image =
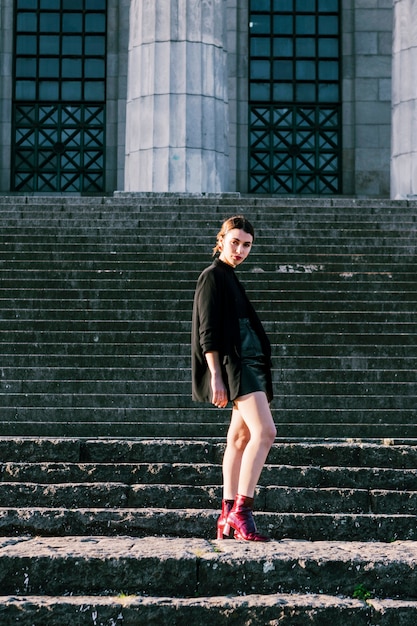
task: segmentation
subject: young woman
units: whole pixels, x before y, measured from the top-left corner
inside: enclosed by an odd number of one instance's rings
[[[233,403],[231,419],[223,462],[223,493],[222,510],[217,525],[217,539],[229,537],[233,528],[235,538],[251,541],[268,541],[269,537],[259,534],[252,515],[255,489],[268,454],[276,435],[276,431],[269,404],[273,397],[271,371],[271,348],[263,327],[241,284],[235,274],[235,270],[249,255],[254,239],[254,229],[245,217],[238,215],[227,219],[222,225],[213,254],[218,256],[211,265],[202,272],[197,283],[194,300],[192,335],[192,391],[194,400],[209,402],[220,408],[225,408],[229,401]]]

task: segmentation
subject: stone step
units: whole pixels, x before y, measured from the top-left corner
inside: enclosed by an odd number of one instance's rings
[[[61,508],[74,510],[79,508],[100,509],[203,509],[216,509],[221,499],[221,478],[219,468],[210,466],[197,468],[192,472],[187,467],[145,467],[141,464],[131,476],[132,480],[146,482],[130,484],[115,482],[73,482],[57,483],[1,482],[0,487],[0,507],[7,507],[13,501],[13,508]],[[353,489],[328,487],[313,488],[280,486],[262,487],[263,480],[256,496],[257,511],[266,511],[271,519],[273,512],[281,516],[286,513],[324,514],[329,520],[332,515],[355,514],[376,516],[417,515],[417,493],[413,491],[404,491],[381,489],[368,489],[357,486]],[[202,480],[201,471],[207,471],[206,484],[197,486]],[[193,487],[172,482],[179,479],[194,485]],[[272,468],[265,475],[274,480],[274,473]],[[215,484],[209,484],[215,479]]]
[[[157,410],[176,409],[181,412],[185,409],[190,409],[190,415],[197,419],[200,412],[194,405],[186,392],[189,385],[172,384],[170,388],[166,382],[164,392],[158,393],[162,382],[156,383],[149,382],[141,387],[132,383],[119,392],[108,392],[102,387],[90,385],[88,390],[81,389],[78,393],[75,384],[72,391],[60,391],[59,384],[55,385],[55,391],[39,390],[34,393],[29,385],[19,393],[7,389],[2,399],[3,409],[10,408],[20,415],[20,409],[28,408],[32,418],[36,419],[36,408],[40,409],[38,420],[42,420],[42,410],[57,407],[57,421],[59,418],[59,409],[69,409],[83,408],[87,410],[106,409],[117,417],[117,408],[123,413],[127,409],[141,413],[142,421],[147,421],[148,409],[155,409],[154,415],[157,415]],[[385,421],[389,419],[388,410],[397,410],[412,411],[415,406],[417,394],[415,387],[409,388],[406,384],[394,386],[383,395],[382,382],[379,387],[368,388],[364,386],[351,390],[339,389],[335,382],[315,388],[313,393],[304,392],[302,382],[297,394],[291,388],[286,396],[284,387],[275,397],[276,418],[279,426],[279,416],[281,411],[300,408],[300,397],[305,405],[305,416],[298,416],[299,422],[316,422],[313,411],[317,409],[320,424],[325,417],[321,411],[332,410],[338,414],[336,419],[344,416],[340,409],[355,411],[350,423],[357,424],[363,421],[369,410],[386,410]],[[376,424],[381,423],[381,416],[369,414],[368,423],[376,419]],[[178,415],[173,411],[163,414],[164,418],[177,419]],[[397,418],[391,415],[390,423],[396,424]],[[211,419],[208,414],[202,421]],[[402,424],[408,424],[404,417]],[[322,394],[327,395],[323,401]]]
[[[150,508],[115,508],[103,507],[99,508],[29,507],[17,507],[0,508],[0,536],[66,536],[71,535],[88,536],[93,534],[103,536],[123,536],[129,534],[136,537],[163,536],[214,539],[219,509]],[[396,540],[416,540],[415,513],[399,514],[343,513],[280,513],[256,511],[255,515],[258,527],[261,532],[267,532],[273,541],[285,538],[313,541],[379,541],[389,543]]]
[[[185,501],[187,491],[194,497],[203,498],[215,497],[218,505],[218,491],[215,496],[206,493],[220,485],[222,479],[218,468],[194,460],[194,472],[176,460],[174,468],[169,462],[159,463],[154,460],[147,463],[143,461],[139,463],[120,462],[116,465],[109,463],[94,463],[46,462],[40,463],[14,462],[2,463],[0,467],[1,479],[0,490],[4,482],[11,489],[11,484],[28,483],[47,486],[75,483],[83,485],[87,483],[119,483],[125,486],[135,485],[139,490],[139,481],[143,482],[141,488],[145,497],[153,497],[153,490],[164,496],[166,501],[163,508],[168,508],[174,493],[163,494],[168,485],[175,485],[175,492],[182,492],[181,498]],[[298,495],[296,490],[337,489],[351,492],[356,489],[372,493],[399,489],[399,484],[402,490],[412,493],[415,489],[415,468],[353,467],[301,465],[274,465],[269,462],[260,481],[260,487],[257,499],[257,510],[276,510],[268,508],[269,496],[278,489],[289,489],[288,493]],[[214,483],[208,486],[201,483],[201,470],[207,470],[207,480]],[[188,481],[194,485],[189,488]],[[368,502],[367,510],[372,507]],[[181,486],[176,484],[180,480]]]
[[[210,207],[219,208],[231,206],[241,207],[249,206],[263,209],[285,207],[290,209],[307,208],[325,210],[335,207],[343,207],[350,210],[368,208],[374,213],[384,210],[413,209],[416,205],[414,198],[399,200],[391,200],[387,198],[368,198],[364,199],[345,197],[290,197],[255,195],[243,195],[239,193],[211,194],[206,195],[169,193],[165,194],[153,193],[128,193],[116,191],[112,196],[100,196],[50,195],[38,196],[33,195],[25,196],[17,194],[0,196],[0,204],[5,206],[9,205],[16,206],[16,210],[31,210],[32,206],[40,209],[52,207],[56,210],[65,210],[69,207],[75,208],[84,207],[89,210],[103,209],[116,206],[129,211],[134,207],[146,210],[169,209],[180,207],[187,211],[206,209]]]
[[[3,281],[2,298],[18,298],[21,293],[24,300],[33,291],[36,298],[47,301],[56,299],[62,292],[62,297],[69,297],[97,299],[98,294],[101,298],[111,297],[123,300],[127,298],[137,299],[150,289],[154,289],[154,297],[162,299],[164,292],[169,295],[173,290],[169,288],[171,276],[167,271],[167,280],[162,280],[160,272],[154,271],[136,272],[135,277],[125,274],[124,270],[105,270],[101,269],[92,276],[84,276],[84,272],[78,276],[57,278],[38,277],[28,272],[26,279],[17,277],[13,285],[13,273]],[[340,301],[358,298],[358,294],[365,294],[371,283],[369,277],[364,273],[343,272],[341,276],[331,273],[326,274],[290,273],[259,273],[254,272],[240,277],[252,300],[269,292],[272,299],[277,300],[284,294],[284,300],[296,298],[301,293],[308,299],[312,299],[313,293],[317,296],[328,294],[335,297],[333,304]],[[377,293],[397,294],[405,289],[405,296],[415,296],[416,290],[411,273],[405,274],[387,272],[375,277],[373,281]],[[196,271],[192,280],[183,280],[177,271],[176,282],[178,289],[176,299],[178,303],[182,302],[185,296],[192,300],[198,275]],[[364,301],[373,301],[375,297],[370,294]],[[28,284],[28,278],[34,281]],[[54,295],[57,289],[60,294]]]
[[[365,242],[360,246],[351,241],[349,245],[334,245],[324,242],[321,250],[315,242],[310,243],[279,245],[279,249],[274,255],[273,259],[265,257],[277,245],[276,241],[269,244],[258,244],[252,258],[252,264],[258,258],[258,265],[262,270],[268,261],[274,261],[277,268],[298,264],[301,272],[304,264],[304,273],[323,271],[343,272],[350,269],[367,274],[379,271],[391,272],[398,267],[398,271],[412,271],[412,259],[416,253],[417,244],[413,246],[406,244],[402,246],[396,241],[382,253],[377,241],[373,241],[376,247],[370,248],[370,244]],[[145,253],[150,254],[160,247],[165,246],[163,242],[151,243],[147,241],[128,251],[118,250],[116,246],[113,251],[99,249],[95,252],[84,252],[84,245],[80,245],[81,250],[61,251],[59,245],[56,251],[51,250],[19,252],[12,250],[1,252],[5,269],[22,267],[30,261],[31,269],[48,269],[52,263],[54,268],[95,269],[120,269],[137,270],[140,266],[140,254]],[[212,260],[206,243],[199,245],[189,241],[188,245],[178,244],[165,250],[170,257],[171,262],[175,261],[175,257],[183,257],[191,244],[193,249],[193,258],[197,260],[200,270]]]
[[[22,218],[8,220],[0,212],[0,221],[5,221],[0,236],[0,241],[8,252],[27,253],[32,240],[35,252],[49,251],[54,252],[60,249],[66,253],[84,249],[85,253],[100,251],[115,251],[128,252],[142,246],[145,238],[147,244],[157,245],[162,243],[166,251],[186,248],[185,243],[175,240],[164,230],[158,232],[153,222],[139,224],[133,219],[126,220],[122,217],[112,216],[112,220],[108,222],[86,220],[85,223],[72,220],[60,220],[56,223],[46,218],[44,224],[29,224]],[[291,245],[298,246],[305,244],[308,248],[314,245],[332,250],[337,250],[336,240],[340,240],[341,248],[355,246],[369,245],[371,250],[378,247],[377,242],[382,244],[379,254],[389,251],[392,245],[397,244],[414,249],[413,224],[390,225],[379,222],[359,224],[320,223],[306,220],[302,228],[293,223],[282,224],[282,218],[276,218],[276,224],[270,224],[267,229],[257,228],[253,251],[257,254],[260,249],[269,247],[269,252],[273,243],[279,241],[284,248],[289,250]],[[201,240],[201,230],[208,238],[218,226],[218,222],[214,219],[211,224],[197,221],[185,224],[180,221],[170,223],[169,230],[181,230],[188,242],[200,250],[210,251]],[[329,234],[334,240],[329,242]]]
[[[243,596],[235,595],[186,598],[163,598],[119,593],[115,596],[73,596],[27,595],[23,598],[16,596],[0,596],[2,626],[12,626],[18,618],[20,626],[31,626],[35,623],[45,626],[61,626],[65,623],[84,625],[97,624],[134,624],[138,626],[159,626],[163,624],[206,624],[210,626],[240,626],[247,623],[248,615],[252,626],[278,623],[282,626],[303,626],[308,623],[319,626],[333,626],[339,623],[348,626],[411,626],[417,619],[417,603],[412,600],[370,599],[366,603],[361,600],[323,594],[250,594]]]
[[[155,467],[156,475],[152,475],[153,468],[140,465],[131,477],[135,481],[142,481],[130,485],[114,481],[110,482],[71,482],[72,476],[63,483],[6,482],[0,483],[0,507],[8,507],[12,501],[14,507],[35,508],[63,508],[73,510],[77,508],[152,509],[162,508],[169,509],[216,509],[221,499],[221,474],[218,468],[209,466],[197,468],[192,473],[188,467]],[[285,487],[261,488],[257,495],[257,510],[279,513],[323,513],[327,515],[348,513],[363,514],[371,513],[377,515],[415,514],[417,509],[417,493],[409,491],[370,490],[357,488],[353,489],[323,487],[317,488]],[[203,485],[199,485],[202,470],[208,472]],[[174,484],[178,478],[195,486]],[[267,475],[273,477],[271,470]],[[209,484],[215,479],[215,484]]]
[[[253,594],[272,595],[279,593],[323,594],[351,598],[358,589],[367,590],[372,597],[379,599],[394,599],[415,602],[415,567],[416,551],[415,542],[395,542],[390,544],[355,542],[333,543],[325,540],[317,543],[285,541],[249,545],[236,541],[215,542],[198,539],[112,537],[23,538],[10,536],[1,539],[1,586],[3,594],[21,597],[41,594],[75,596],[90,594],[112,596],[123,594],[144,597],[199,598],[218,596],[244,596]]]
[[[196,409],[155,408],[151,409],[98,407],[96,402],[94,406],[41,406],[36,408],[26,407],[5,407],[1,412],[2,419],[1,423],[0,436],[9,436],[13,434],[20,436],[86,436],[115,437],[119,436],[140,437],[211,437],[226,433],[229,421],[229,413],[219,413],[210,409],[209,413]],[[387,438],[398,437],[417,438],[417,431],[413,410],[405,411],[405,417],[398,424],[398,409],[368,408],[363,410],[321,409],[312,410],[307,407],[272,411],[281,437],[315,437],[324,430],[328,437],[343,437],[348,430],[352,438],[371,437]]]
[[[65,316],[67,311],[70,320],[72,311],[82,311],[85,319],[106,316],[106,310],[113,316],[120,316],[124,319],[159,319],[159,308],[165,305],[160,293],[148,287],[139,291],[126,289],[121,294],[117,289],[101,291],[92,289],[76,290],[45,290],[45,298],[40,298],[40,291],[28,289],[20,292],[9,290],[0,293],[0,311],[16,310],[15,318],[19,318],[18,312],[23,311],[24,316],[32,314],[36,317],[56,316],[58,311],[61,316]],[[373,295],[367,295],[364,288],[359,291],[333,296],[330,289],[329,297],[334,299],[330,303],[323,300],[326,293],[324,289],[317,290],[315,299],[313,290],[300,289],[292,294],[284,289],[258,291],[250,298],[265,321],[274,320],[272,307],[275,307],[278,316],[294,312],[294,318],[305,316],[306,321],[315,310],[321,315],[333,313],[337,315],[340,310],[350,311],[358,316],[371,314],[389,317],[392,311],[405,315],[409,314],[416,305],[416,293],[408,289],[404,283],[398,283],[391,292],[384,289],[376,289]],[[189,321],[191,317],[192,301],[192,290],[182,290],[175,292],[170,288],[166,293],[166,309],[162,319],[167,317],[166,312],[172,301],[172,313],[176,320],[181,312],[182,320]],[[269,308],[264,302],[268,292],[271,296]],[[154,293],[153,303],[146,309],[146,304]],[[398,302],[401,293],[405,295],[401,306]],[[14,319],[6,312],[8,319]]]
[[[412,273],[413,255],[396,248],[395,256],[382,253],[380,249],[365,255],[350,253],[329,255],[324,247],[321,253],[315,247],[315,253],[295,253],[293,249],[287,252],[280,250],[273,252],[268,248],[263,254],[253,252],[239,273],[242,279],[249,280],[254,273],[258,279],[268,272],[285,280],[285,275],[292,274],[286,280],[303,278],[319,280],[347,278],[345,274],[339,274],[347,269],[351,270],[353,276],[357,275],[369,280],[375,280],[382,276],[395,280],[397,273]],[[194,248],[181,251],[170,250],[164,246],[156,259],[153,250],[144,251],[138,245],[122,265],[117,249],[107,255],[105,268],[97,266],[102,258],[99,252],[84,257],[77,264],[78,255],[75,251],[62,262],[58,256],[48,257],[45,250],[44,258],[38,253],[38,261],[27,268],[28,275],[34,277],[58,277],[97,278],[97,272],[101,270],[101,279],[109,278],[116,277],[108,272],[108,267],[116,261],[124,273],[121,277],[134,278],[137,271],[160,271],[162,263],[165,270],[183,270],[177,278],[181,279],[183,272],[191,273],[193,282],[200,271],[210,264],[212,258],[208,248],[200,252]],[[21,278],[25,270],[24,262],[29,260],[30,254],[24,255],[17,252],[10,252],[4,259],[1,270],[5,276],[12,273]],[[376,271],[376,276],[370,275]]]
[[[158,289],[165,289],[170,279],[175,279],[183,290],[194,288],[199,272],[210,263],[210,258],[202,262],[192,259],[185,265],[184,260],[180,266],[172,258],[163,269],[153,264],[140,261],[132,264],[132,268],[123,265],[117,260],[116,267],[111,268],[108,262],[103,269],[102,257],[98,254],[98,266],[96,270],[79,264],[77,270],[77,261],[67,265],[57,263],[53,264],[47,258],[41,266],[34,261],[25,276],[24,262],[30,259],[22,259],[20,265],[13,260],[13,267],[8,268],[4,262],[0,274],[6,288],[14,288],[11,282],[15,279],[17,287],[28,288],[27,278],[30,277],[34,287],[43,287],[47,289],[61,289],[66,285],[69,291],[76,289],[98,289],[102,291],[127,287],[131,291],[145,287],[150,283],[158,285]],[[403,282],[409,291],[415,292],[415,285],[411,284],[413,275],[413,263],[408,257],[408,266],[398,263],[387,267],[387,261],[383,260],[384,266],[378,268],[365,260],[362,270],[360,264],[338,264],[330,260],[325,268],[319,269],[316,265],[289,264],[285,258],[283,266],[276,256],[273,265],[252,266],[248,265],[248,271],[237,274],[245,286],[255,293],[269,287],[276,289],[282,285],[289,289],[296,291],[313,285],[315,289],[337,290],[341,297],[344,292],[348,295],[351,288],[360,290],[365,284],[374,283],[380,288],[385,287],[387,291],[401,289]]]
[[[149,325],[164,325],[189,329],[191,314],[189,306],[177,310],[174,303],[172,309],[155,309],[151,311],[139,307],[135,310],[126,303],[126,308],[114,309],[108,307],[94,310],[67,308],[62,304],[62,309],[48,308],[34,310],[30,308],[0,308],[0,326],[16,329],[20,328],[44,327],[58,329],[62,326],[86,328],[90,327],[111,329],[121,327],[139,326],[143,323]],[[286,329],[293,323],[295,329],[301,324],[314,326],[318,324],[340,325],[361,324],[364,320],[368,324],[384,324],[390,327],[395,324],[408,324],[415,323],[411,302],[409,311],[399,310],[366,310],[362,311],[354,310],[337,311],[333,310],[325,310],[307,311],[307,304],[304,311],[292,310],[262,311],[263,324],[270,329],[283,324]]]
[[[0,236],[0,242],[7,253],[28,254],[32,244],[34,253],[39,254],[48,250],[52,253],[61,250],[66,253],[81,251],[93,254],[99,251],[118,251],[128,253],[142,247],[145,237],[146,242],[155,246],[163,244],[164,252],[186,249],[183,242],[173,241],[167,233],[155,234],[156,229],[153,223],[139,224],[133,219],[127,221],[114,215],[110,222],[93,221],[89,220],[85,224],[71,220],[54,223],[50,220],[45,219],[46,225],[38,224],[29,224],[21,218],[10,221],[0,213],[0,220],[3,224]],[[340,254],[345,247],[369,245],[368,256],[374,251],[379,255],[387,255],[393,245],[399,245],[399,253],[403,249],[414,249],[413,231],[415,224],[405,221],[401,226],[386,224],[380,222],[357,224],[320,223],[306,220],[302,229],[292,222],[282,225],[282,217],[276,225],[272,223],[267,229],[257,228],[253,254],[257,257],[260,250],[269,248],[270,254],[272,243],[280,242],[276,253],[281,254],[282,250],[291,251],[292,246],[306,245],[308,250],[314,245],[324,250],[330,244],[329,250]],[[218,221],[214,220],[212,224],[195,222],[185,224],[180,222],[170,224],[168,228],[181,231],[192,246],[192,250],[188,249],[188,254],[201,251],[208,257],[211,251],[201,242],[201,230],[210,243],[218,226]],[[341,251],[337,252],[336,240],[340,240]],[[378,249],[377,243],[380,241],[383,246]],[[334,239],[329,243],[329,236]],[[196,234],[200,231],[200,237]]]
[[[300,211],[321,214],[322,212],[339,213],[344,209],[347,213],[356,211],[364,213],[366,209],[370,215],[384,214],[407,213],[413,214],[416,205],[415,200],[394,200],[374,198],[358,199],[343,197],[337,198],[311,197],[295,198],[255,196],[201,197],[190,195],[181,197],[179,193],[163,196],[145,197],[124,195],[119,197],[116,192],[113,196],[93,198],[69,196],[30,196],[20,198],[16,195],[1,198],[1,210],[14,210],[22,213],[49,210],[60,212],[81,210],[93,214],[116,209],[122,212],[143,211],[147,213],[166,212],[171,215],[173,210],[188,214],[198,212],[204,215],[211,212],[229,216],[250,208],[253,213],[283,210],[296,213]]]
[[[137,227],[134,222],[129,223],[123,228],[116,228],[114,223],[100,226],[96,221],[95,227],[83,228],[70,222],[43,228],[38,226],[28,227],[16,220],[16,228],[8,231],[2,228],[5,259],[11,255],[24,256],[30,253],[29,241],[34,238],[34,257],[49,252],[52,258],[61,250],[64,258],[76,252],[81,254],[81,258],[87,258],[98,253],[108,254],[115,253],[128,257],[139,250],[149,252],[158,248],[165,252],[187,252],[194,255],[203,254],[205,259],[210,256],[210,244],[214,245],[213,226],[206,226],[203,231],[198,226],[188,229],[180,225],[175,226],[175,231],[182,231],[185,241],[174,238],[167,233],[155,234],[155,228],[149,228],[135,235],[134,231]],[[253,256],[258,257],[260,252],[270,252],[275,248],[278,256],[285,252],[297,252],[326,253],[329,258],[333,252],[337,256],[347,252],[362,251],[371,257],[373,252],[387,257],[398,247],[398,254],[415,250],[414,239],[411,232],[376,228],[374,232],[368,227],[359,230],[352,226],[350,230],[334,227],[323,231],[323,227],[312,227],[305,231],[300,231],[296,228],[287,230],[271,227],[268,231],[257,236],[253,248]],[[61,243],[60,238],[66,238]]]
[[[401,346],[415,345],[415,339],[417,332],[417,324],[406,323],[400,324],[369,324],[369,331],[362,325],[353,323],[344,325],[335,323],[323,324],[299,324],[295,329],[289,325],[289,329],[285,331],[285,324],[277,324],[276,329],[267,328],[276,325],[265,323],[269,336],[272,345],[315,345],[320,339],[328,345],[366,345],[371,342],[382,348],[397,344]],[[108,330],[97,327],[93,329],[67,330],[53,330],[38,329],[27,330],[11,329],[0,338],[0,343],[6,345],[10,343],[22,344],[43,343],[51,343],[59,345],[74,344],[96,344],[100,345],[127,344],[134,346],[147,345],[151,338],[154,343],[165,342],[168,336],[171,340],[173,345],[178,344],[188,345],[190,341],[191,321],[183,323],[183,329],[178,328],[174,333],[165,327],[166,322],[162,321],[159,328],[157,322],[149,321],[147,330],[144,321],[145,331],[139,330],[129,330],[129,324],[124,322],[120,324],[122,330]],[[342,333],[343,329],[349,327],[353,330],[352,334]],[[325,328],[326,336],[322,337]]]
[[[159,356],[164,355],[171,357],[177,355],[179,360],[183,357],[189,358],[190,350],[187,344],[180,344],[166,343],[165,337],[155,338],[153,343],[131,343],[127,341],[104,343],[102,341],[77,343],[68,341],[57,344],[51,337],[41,343],[37,340],[28,341],[21,337],[21,342],[5,341],[0,343],[3,355],[16,356],[28,355],[32,356],[42,355],[48,359],[48,355],[64,355],[70,358],[76,356],[88,358],[91,366],[95,359],[106,358],[113,353],[116,359],[120,357],[142,359],[142,363],[147,356]],[[369,358],[415,358],[415,351],[412,337],[399,335],[395,336],[388,336],[389,342],[385,343],[379,342],[372,345],[370,336],[363,335],[363,341],[356,343],[338,342],[336,336],[333,342],[320,343],[320,334],[314,337],[308,336],[301,336],[303,343],[297,343],[294,335],[279,344],[272,343],[275,363],[282,357],[288,358],[321,357],[327,358],[340,353],[340,346],[344,345],[340,359]]]
[[[183,412],[160,409],[154,412],[150,409],[146,409],[146,417],[154,415],[148,422],[141,421],[142,413],[138,416],[138,410],[99,408],[95,407],[85,408],[64,408],[44,407],[40,409],[12,408],[1,410],[0,436],[36,436],[43,437],[58,436],[67,437],[80,436],[119,437],[122,431],[123,436],[165,437],[216,437],[222,429],[226,433],[227,423],[211,415],[204,421],[200,420],[202,413],[195,413],[188,421],[184,421]],[[349,427],[353,436],[363,436],[364,432],[382,437],[402,435],[417,437],[417,428],[401,425],[401,427],[383,424],[376,427],[373,423],[367,426],[363,424]],[[295,424],[295,430],[304,436],[306,432],[314,436],[317,432],[317,425]],[[294,423],[281,426],[282,434],[292,436],[294,432]],[[332,426],[334,436],[343,435],[343,427],[338,423]],[[171,421],[163,419],[167,414]]]
[[[292,271],[290,266],[285,266],[283,270],[252,272],[239,276],[253,300],[259,294],[265,295],[267,287],[271,292],[271,297],[276,300],[282,292],[292,299],[297,297],[297,293],[304,293],[307,299],[312,299],[312,295],[324,295],[328,293],[338,297],[337,302],[357,298],[357,294],[365,292],[370,284],[375,285],[376,293],[398,293],[404,289],[407,295],[415,296],[416,290],[411,267],[408,273],[385,271],[373,276],[372,281],[366,272],[318,272]],[[92,299],[96,293],[105,298],[106,291],[122,300],[134,296],[135,289],[145,291],[154,283],[159,286],[155,296],[168,289],[169,281],[161,279],[161,272],[156,269],[143,269],[141,264],[134,272],[125,268],[119,269],[77,270],[73,268],[52,269],[49,261],[46,270],[28,270],[25,281],[24,270],[3,270],[4,285],[2,298],[7,298],[7,291],[14,288],[13,296],[18,297],[20,290],[16,290],[16,285],[22,288],[23,296],[28,289],[36,287],[45,291],[42,299],[48,301],[54,298],[53,291],[58,289],[83,299],[83,289]],[[180,292],[176,299],[180,305],[182,292],[189,292],[192,297],[199,271],[193,270],[190,280],[183,280],[182,268],[177,268],[177,273],[172,275],[167,271],[167,278],[175,278]],[[368,301],[372,302],[375,296],[370,293]],[[34,284],[28,284],[28,277]],[[127,289],[123,299],[122,292]]]
[[[23,458],[27,462],[62,462],[64,458],[66,463],[117,463],[164,462],[169,463],[186,462],[199,463],[216,462],[220,464],[225,445],[225,438],[219,435],[207,439],[167,438],[124,438],[120,436],[116,438],[50,437],[0,437],[0,456],[2,463],[19,463]],[[412,469],[417,468],[417,440],[400,438],[383,440],[375,439],[366,439],[357,441],[342,439],[278,439],[271,448],[267,462],[279,465],[297,465],[355,467]]]
[[[114,383],[113,393],[127,392],[130,384],[145,385],[149,383],[189,383],[191,372],[188,360],[182,364],[172,356],[171,367],[163,366],[165,359],[161,355],[152,366],[148,364],[143,368],[143,357],[138,360],[138,367],[118,367],[114,361],[103,362],[101,367],[97,369],[95,361],[91,360],[91,367],[55,367],[51,366],[25,367],[3,365],[2,374],[4,380],[0,380],[0,387],[3,392],[25,392],[36,391],[36,386],[44,392],[57,390],[71,392],[75,385],[82,392],[94,387],[98,392],[102,384]],[[279,395],[295,394],[300,384],[308,384],[321,387],[330,383],[339,385],[339,390],[357,385],[359,389],[364,385],[392,384],[395,390],[401,385],[404,390],[412,389],[411,385],[415,383],[415,372],[410,367],[402,370],[392,363],[392,368],[368,369],[365,363],[362,370],[357,362],[355,369],[341,372],[317,367],[318,363],[315,363],[315,368],[280,369],[276,368],[272,370],[273,380],[283,388]],[[391,370],[395,368],[395,377]],[[316,382],[319,375],[320,382]]]
[[[18,319],[12,320],[0,320],[0,332],[7,333],[7,342],[26,343],[52,341],[57,338],[60,343],[119,343],[128,342],[140,345],[140,341],[148,341],[169,336],[174,344],[189,340],[191,329],[191,320],[180,316],[176,319],[148,319],[144,315],[140,319],[130,320],[73,320],[65,318],[61,320],[36,319],[28,321]],[[316,335],[325,335],[327,343],[342,344],[366,341],[366,336],[378,337],[379,343],[392,343],[392,337],[401,344],[406,343],[417,334],[417,323],[413,320],[397,320],[389,319],[373,321],[364,315],[362,320],[326,318],[322,316],[322,320],[264,320],[263,324],[272,344],[281,344],[297,341],[304,343],[313,340]],[[348,336],[339,341],[339,336],[345,332]]]

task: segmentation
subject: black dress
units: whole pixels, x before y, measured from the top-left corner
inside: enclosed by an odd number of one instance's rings
[[[264,391],[268,397],[267,372],[268,374],[267,359],[263,351],[260,339],[251,324],[249,317],[249,310],[247,296],[236,276],[234,275],[235,280],[233,292],[239,319],[241,370],[238,397],[258,391]]]
[[[241,341],[241,376],[239,390],[239,397],[257,391],[264,391],[268,396],[267,381],[267,368],[265,356],[262,351],[261,344],[257,335],[251,326],[248,318],[240,318],[239,321]]]

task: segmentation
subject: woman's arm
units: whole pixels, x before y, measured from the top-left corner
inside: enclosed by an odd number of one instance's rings
[[[223,380],[219,356],[219,352],[215,351],[205,352],[207,364],[211,374],[212,402],[216,407],[225,408],[228,402],[227,390]]]

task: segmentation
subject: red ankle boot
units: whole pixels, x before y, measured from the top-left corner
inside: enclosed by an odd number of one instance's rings
[[[231,510],[233,506],[234,502],[233,500],[228,500],[222,499],[222,510],[217,522],[217,539],[219,540],[229,538],[230,526],[226,523],[227,517]]]
[[[266,542],[270,540],[269,537],[262,535],[258,533],[256,527],[252,512],[253,508],[254,498],[246,497],[248,496],[237,495],[235,499],[234,504],[226,520],[226,527],[229,526],[234,529],[234,535],[235,539],[249,541],[255,541]]]

